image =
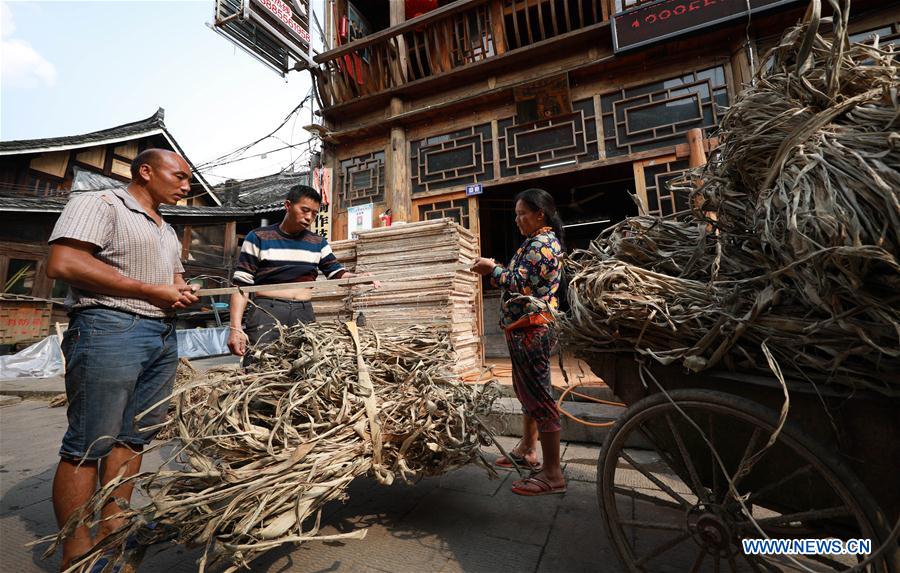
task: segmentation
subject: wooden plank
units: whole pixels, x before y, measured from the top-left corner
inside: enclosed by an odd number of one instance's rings
[[[636,192],[641,202],[640,215],[646,215],[651,208],[649,204],[646,189],[646,184],[643,167],[644,166],[643,162],[634,162],[633,165],[634,177],[636,188]]]
[[[425,60],[428,65],[428,75],[433,75],[440,72],[440,63],[436,63],[437,49],[436,45],[434,45],[433,38],[430,38],[429,29],[426,29],[421,33],[422,37],[422,42],[425,54]],[[415,37],[418,37],[418,32]]]
[[[404,84],[406,80],[407,57],[405,43],[402,37],[392,38],[387,44],[388,56],[388,65],[390,72],[390,78],[394,87],[398,87]]]
[[[237,254],[237,221],[228,221],[225,223],[223,248],[226,264],[231,265],[236,262]]]
[[[412,272],[407,271],[398,273],[384,273],[363,277],[356,277],[324,281],[313,281],[297,283],[291,283],[272,285],[255,285],[244,287],[226,287],[210,289],[202,289],[197,292],[196,296],[211,296],[229,294],[268,292],[282,290],[301,290],[308,289],[316,291],[321,290],[334,290],[339,287],[349,287],[364,284],[371,284],[377,281],[382,281],[386,282],[404,279],[423,278],[422,272]],[[471,263],[453,265],[452,270],[467,270],[471,267]]]
[[[538,2],[536,6],[537,17],[539,26],[540,35],[540,39],[543,40],[547,39],[548,37],[546,33],[543,14],[542,9],[542,3]]]
[[[414,31],[411,35],[413,43],[411,50],[415,55],[415,64],[418,71],[417,75],[414,68],[410,77],[423,78],[430,74],[425,73],[422,61],[421,48],[420,48],[418,39],[419,33]]]
[[[501,55],[507,51],[506,33],[506,25],[501,0],[491,0],[490,5],[490,23],[495,55]]]
[[[524,5],[525,7],[524,12],[525,16],[526,28],[528,40],[529,45],[534,43],[530,14],[529,0],[524,0]]]
[[[476,59],[484,59],[488,53],[486,42],[486,30],[483,29],[482,22],[482,11],[479,9],[475,11],[476,24],[478,39],[480,50],[480,56]],[[488,13],[484,12],[486,18]],[[473,57],[473,61],[477,58]]]
[[[191,225],[185,225],[183,229],[183,234],[181,244],[182,249],[181,252],[181,260],[186,262],[189,258],[189,254],[191,239]]]
[[[553,32],[553,36],[559,35],[559,30],[557,21],[556,6],[556,2],[550,2],[549,6],[550,8],[552,28]]]

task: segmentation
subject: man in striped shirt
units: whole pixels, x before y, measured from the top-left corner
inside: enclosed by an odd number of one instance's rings
[[[321,197],[317,191],[307,185],[296,185],[289,190],[285,199],[286,215],[280,223],[256,229],[246,236],[233,277],[236,286],[275,285],[315,281],[320,270],[329,280],[357,276],[347,271],[337,260],[325,238],[310,231],[321,204]],[[267,342],[276,339],[275,319],[286,325],[314,322],[315,318],[310,300],[312,295],[312,289],[274,289],[256,293],[255,307],[247,318],[246,333],[242,327],[242,323],[249,296],[245,294],[232,294],[230,305],[230,333],[228,345],[232,353],[238,356],[245,356],[248,343]]]

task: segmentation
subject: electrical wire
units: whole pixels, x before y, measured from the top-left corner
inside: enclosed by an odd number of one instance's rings
[[[225,164],[232,158],[245,152],[254,146],[271,137],[287,124],[290,119],[301,110],[312,97],[312,90],[310,90],[304,98],[281,122],[276,128],[262,137],[252,142],[216,158],[200,164],[196,166],[197,170],[201,171],[208,168]]]

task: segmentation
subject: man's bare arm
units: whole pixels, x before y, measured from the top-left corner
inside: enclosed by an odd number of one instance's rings
[[[54,279],[60,279],[82,290],[113,296],[143,299],[162,309],[169,309],[182,298],[182,293],[173,285],[154,285],[141,282],[122,275],[119,271],[92,256],[97,248],[94,244],[72,239],[61,239],[51,244],[47,268],[47,276]]]
[[[247,345],[247,337],[242,328],[242,322],[244,313],[248,304],[249,294],[237,293],[231,295],[229,307],[230,323],[230,331],[228,341],[228,346],[233,355],[242,356],[245,354]]]

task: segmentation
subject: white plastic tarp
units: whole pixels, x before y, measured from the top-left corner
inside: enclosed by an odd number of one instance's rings
[[[47,378],[64,374],[63,355],[57,336],[49,336],[43,340],[30,346],[15,354],[0,356],[0,379],[25,378]],[[228,354],[227,342],[228,336],[228,327],[202,328],[177,331],[178,357],[198,358]]]
[[[54,335],[47,337],[43,340],[28,347],[15,354],[0,356],[0,379],[23,378],[47,378],[64,374],[63,356],[58,337]]]
[[[197,358],[229,354],[227,344],[229,327],[218,327],[216,328],[202,328],[182,330],[177,331],[179,357],[190,358]]]

